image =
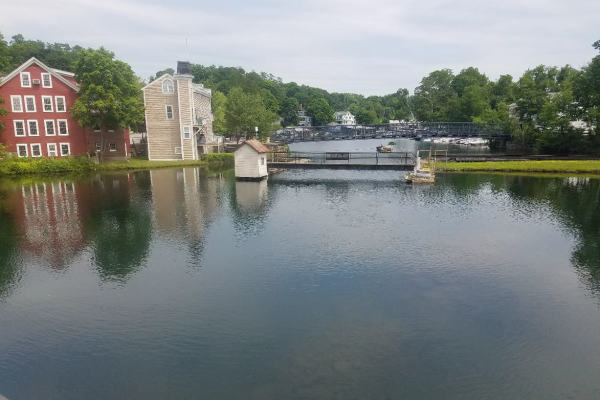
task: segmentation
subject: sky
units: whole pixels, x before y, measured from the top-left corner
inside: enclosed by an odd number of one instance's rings
[[[472,65],[493,79],[507,73],[518,79],[526,69],[542,64],[560,66],[568,64],[578,68],[586,64],[598,53],[590,45],[600,38],[600,0],[510,0],[496,1],[474,0],[314,0],[298,1],[276,0],[172,0],[168,1],[114,0],[56,0],[52,2],[37,0],[20,1],[0,0],[0,31],[8,39],[19,32],[26,38],[95,48],[103,46],[115,52],[117,58],[129,63],[137,74],[146,79],[157,71],[176,66],[178,59],[206,65],[241,66],[247,71],[268,72],[284,80],[323,88],[331,92],[349,92],[367,95],[383,95],[405,87],[412,92],[424,76],[437,69],[450,68],[456,73]]]

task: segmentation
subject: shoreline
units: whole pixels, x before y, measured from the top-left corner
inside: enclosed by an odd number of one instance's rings
[[[569,174],[580,175],[584,174],[591,175],[600,175],[600,160],[545,160],[541,161],[495,161],[473,162],[437,162],[436,171],[445,172],[486,172],[509,173],[557,174]]]

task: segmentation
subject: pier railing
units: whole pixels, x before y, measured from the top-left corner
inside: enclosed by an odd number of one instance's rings
[[[408,152],[381,153],[375,152],[281,152],[273,152],[268,154],[268,161],[272,163],[311,164],[343,164],[366,165],[415,165],[415,157],[414,153]]]

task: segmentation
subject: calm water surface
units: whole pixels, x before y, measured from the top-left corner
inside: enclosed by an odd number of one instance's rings
[[[12,400],[35,399],[600,399],[600,181],[595,179],[453,174],[441,175],[434,186],[406,186],[397,172],[289,171],[259,183],[236,183],[230,172],[216,173],[187,168],[100,175],[74,180],[0,183],[0,393]]]

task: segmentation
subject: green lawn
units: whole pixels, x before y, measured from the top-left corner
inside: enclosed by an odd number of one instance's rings
[[[600,160],[563,161],[545,160],[543,161],[501,161],[479,162],[448,162],[447,164],[443,162],[438,162],[436,169],[440,171],[487,171],[510,172],[534,172],[557,173],[575,173],[600,174]]]

